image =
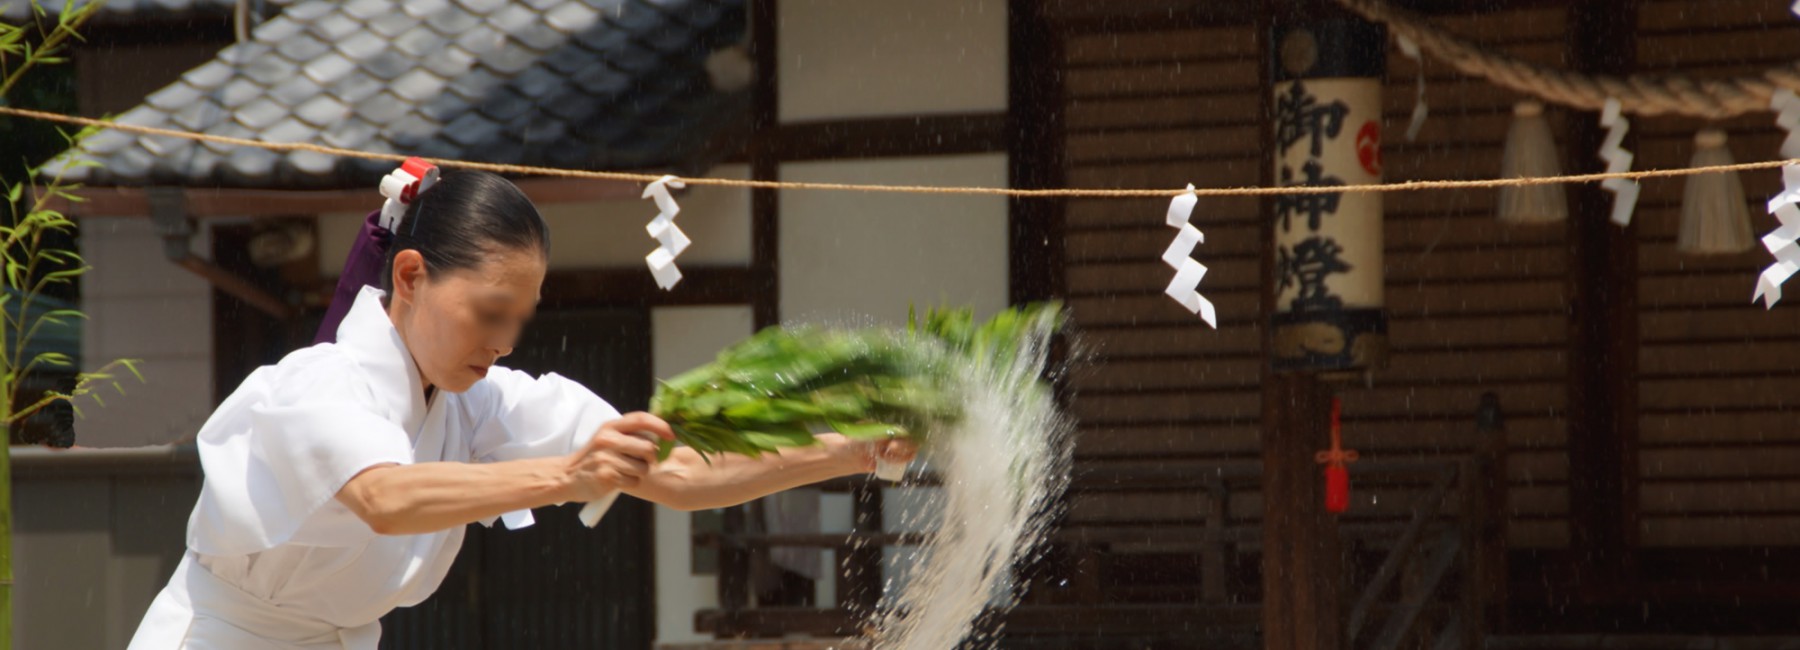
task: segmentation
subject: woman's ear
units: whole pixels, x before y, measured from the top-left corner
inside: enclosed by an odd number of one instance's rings
[[[391,299],[398,302],[411,303],[427,278],[426,266],[421,254],[416,249],[409,249],[398,252],[395,256],[392,265],[392,285],[394,289]]]

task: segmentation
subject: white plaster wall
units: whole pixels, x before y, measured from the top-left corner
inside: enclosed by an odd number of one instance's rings
[[[82,280],[83,307],[90,318],[83,329],[83,366],[90,369],[116,358],[141,358],[145,384],[129,379],[120,381],[127,394],[104,393],[105,408],[83,400],[84,418],[76,422],[77,444],[96,447],[133,446],[171,442],[195,433],[211,412],[213,391],[211,289],[203,279],[165,260],[162,243],[148,218],[84,218],[81,223],[80,252],[94,268]],[[193,250],[204,253],[210,246],[203,234],[192,241]]]
[[[1005,111],[1007,98],[1007,4],[1001,0],[785,0],[778,6],[778,67],[780,120],[790,122],[837,118]]]
[[[783,191],[780,201],[780,276],[781,316],[785,321],[903,323],[910,303],[922,308],[938,304],[974,307],[981,314],[990,314],[1005,306],[1008,294],[1007,203],[1003,197],[799,191]],[[782,166],[783,180],[848,183],[1003,186],[1007,179],[1007,158],[1003,153],[954,156],[795,163]]]
[[[550,266],[555,269],[642,267],[644,257],[658,245],[642,228],[657,212],[651,201],[634,199],[537,205],[550,228],[552,239]],[[748,189],[694,186],[679,192],[676,197],[683,210],[675,221],[694,242],[678,259],[678,265],[748,265],[751,255],[750,214],[750,193]],[[337,275],[365,216],[367,212],[320,215],[320,272],[330,277]],[[708,171],[707,176],[748,179],[748,168],[742,165],[727,165]]]
[[[715,576],[694,576],[690,570],[691,520],[689,513],[659,507],[655,509],[657,628],[657,643],[675,643],[704,640],[710,637],[695,632],[693,623],[695,611],[717,606],[717,581]],[[736,306],[666,307],[653,309],[651,314],[653,358],[653,372],[658,379],[667,378],[711,361],[719,350],[751,334],[754,327],[754,315],[749,305]]]

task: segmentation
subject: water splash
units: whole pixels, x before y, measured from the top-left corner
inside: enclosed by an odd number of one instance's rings
[[[983,611],[1003,611],[1016,603],[1020,593],[1012,584],[1013,567],[1031,558],[1047,536],[1061,496],[1069,484],[1072,453],[1072,424],[1057,408],[1051,391],[1039,381],[1046,371],[1054,325],[1052,316],[1046,316],[1016,355],[996,354],[991,362],[977,361],[959,369],[965,416],[955,430],[933,434],[930,464],[943,483],[926,502],[904,512],[896,530],[927,530],[931,533],[922,545],[905,549],[902,558],[909,567],[902,581],[891,579],[887,605],[872,623],[871,647],[876,650],[935,650],[992,648],[998,640],[998,630],[975,631]]]

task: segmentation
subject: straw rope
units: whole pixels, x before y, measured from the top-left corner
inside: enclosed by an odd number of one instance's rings
[[[1513,186],[1596,182],[1613,178],[1638,179],[1688,176],[1694,174],[1772,169],[1800,162],[1800,158],[1712,166],[1521,178],[1461,180],[1420,180],[1391,183],[1326,186],[1304,186],[1199,188],[1190,191],[1200,197],[1257,196],[1495,188]],[[1168,198],[1190,192],[1184,189],[1016,188],[826,183],[693,177],[680,177],[685,184],[692,185],[791,190],[816,190],[891,193],[1003,196],[1021,198]],[[403,162],[409,156],[332,147],[308,143],[281,143],[133,125],[34,110],[0,106],[0,114],[147,135],[179,138],[284,152],[306,151],[334,156]],[[487,163],[452,159],[426,159],[438,166],[486,171],[503,174],[648,183],[662,178],[662,174],[598,171]]]
[[[1800,61],[1770,68],[1755,76],[1697,80],[1681,75],[1592,76],[1525,62],[1468,41],[1435,26],[1412,12],[1391,5],[1384,0],[1335,0],[1339,4],[1366,19],[1380,23],[1418,43],[1421,49],[1464,73],[1480,77],[1492,83],[1560,105],[1587,110],[1601,110],[1607,98],[1618,98],[1625,112],[1640,115],[1678,115],[1713,120],[1769,110],[1772,92],[1783,87],[1800,93]]]

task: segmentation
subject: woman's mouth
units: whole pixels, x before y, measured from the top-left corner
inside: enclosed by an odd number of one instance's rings
[[[478,377],[483,378],[487,376],[489,368],[482,366],[468,366]]]

